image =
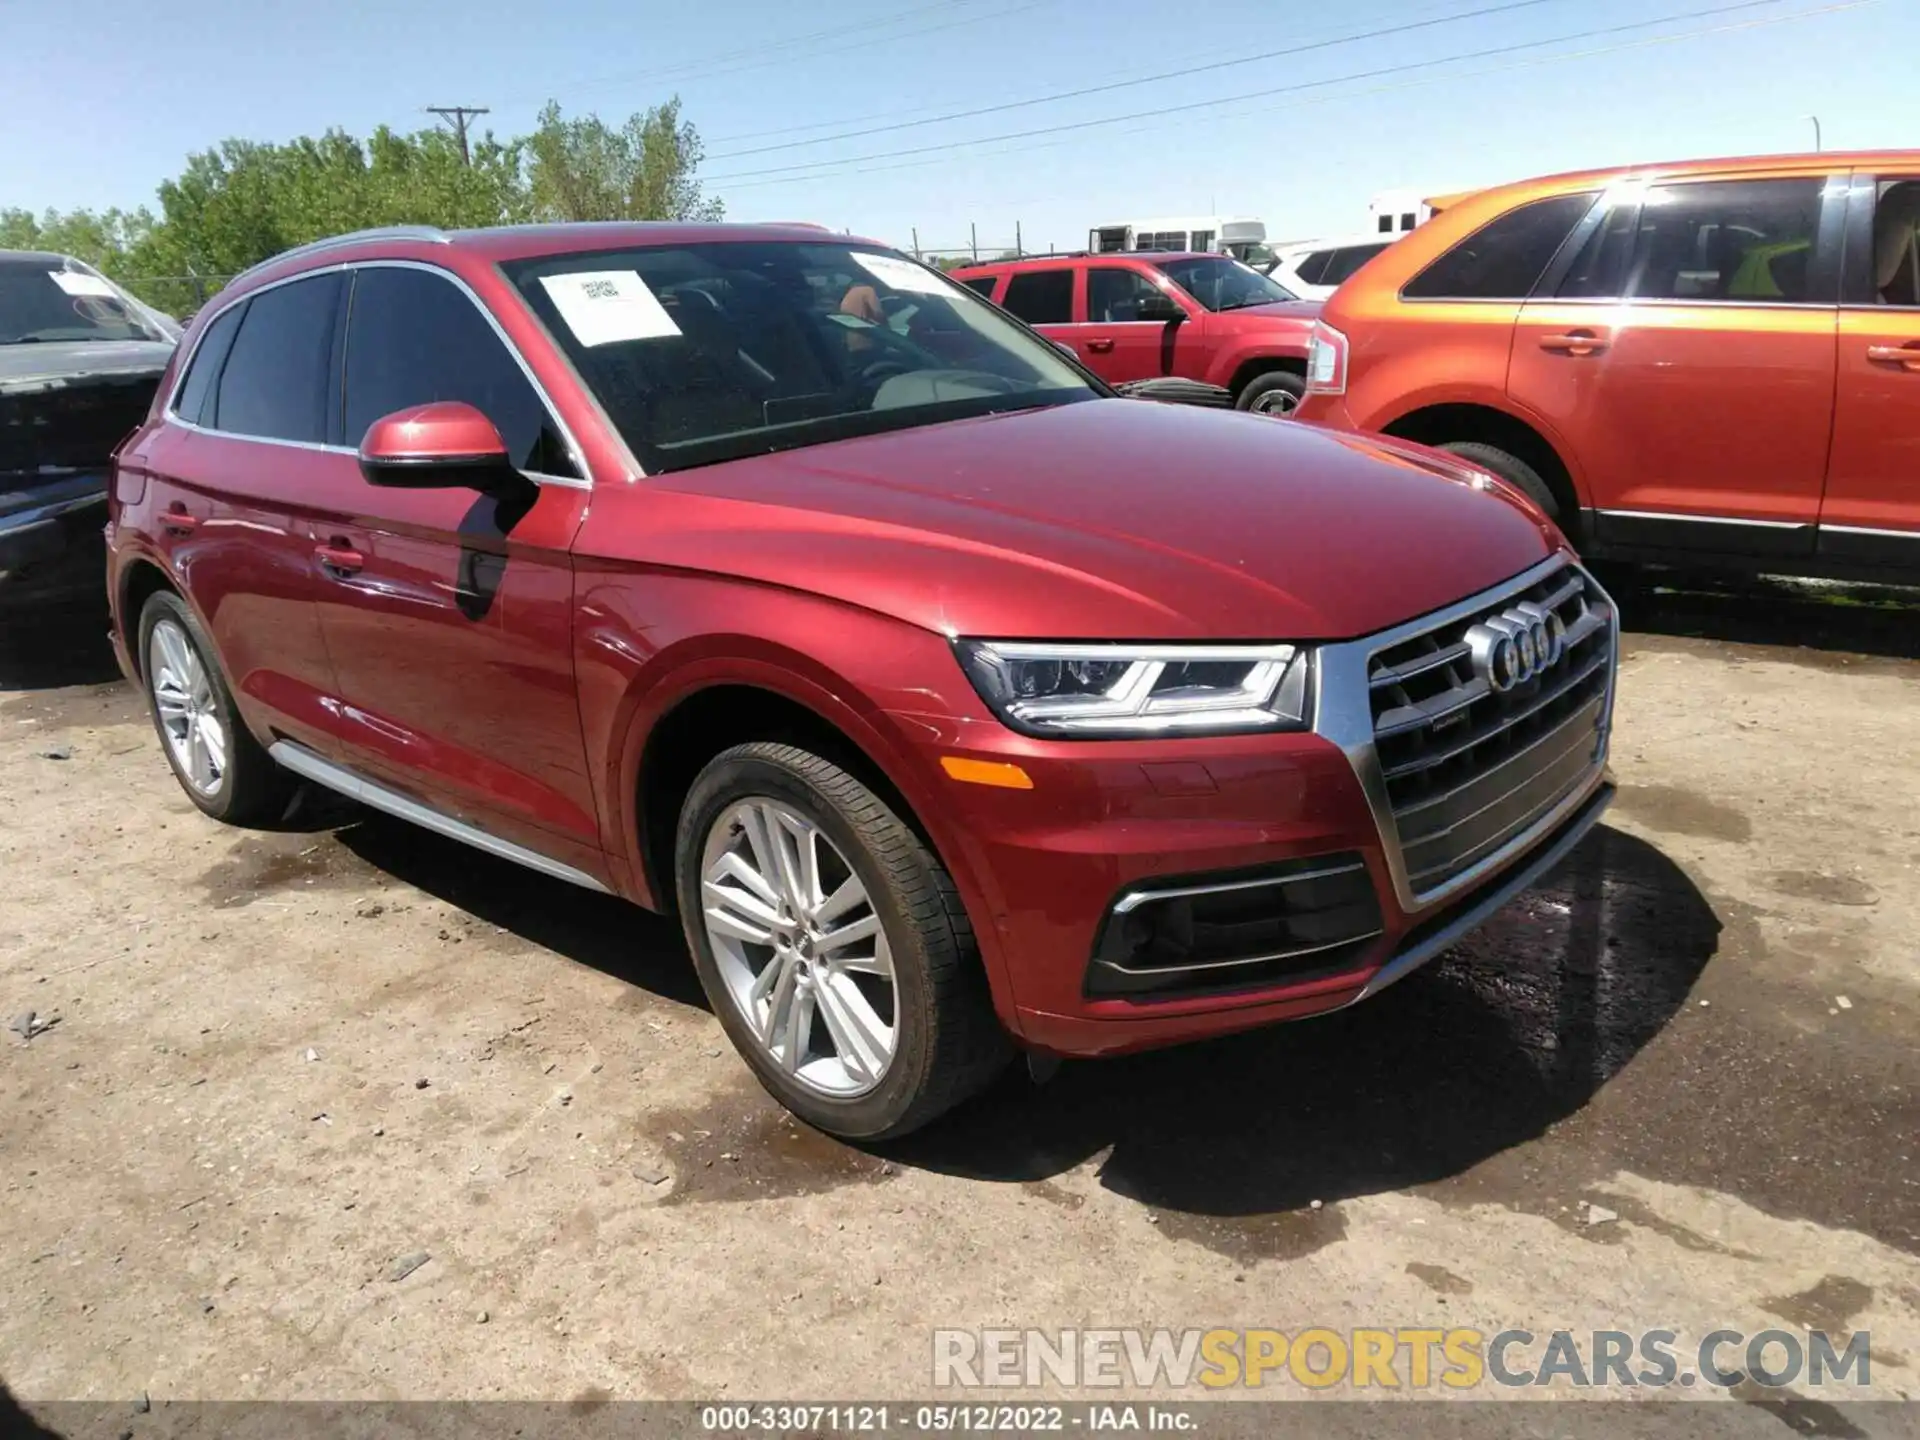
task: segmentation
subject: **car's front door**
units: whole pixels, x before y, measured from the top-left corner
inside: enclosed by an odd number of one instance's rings
[[[577,458],[545,401],[474,295],[448,272],[423,265],[386,261],[353,270],[343,367],[343,437],[355,448],[375,419],[434,399],[466,401],[491,418],[528,483],[522,494],[484,495],[469,489],[380,489],[360,478],[335,493],[338,508],[316,519],[312,537],[321,574],[320,617],[346,706],[344,765],[398,786],[454,817],[593,874],[599,872],[599,823],[587,775],[571,657],[572,542],[591,495]]]
[[[1552,290],[1522,308],[1511,349],[1508,392],[1564,438],[1580,473],[1599,541],[1637,548],[1757,556],[1811,554],[1832,426],[1840,205],[1826,202],[1827,177],[1817,175],[1680,182],[1618,192],[1585,234],[1567,266],[1545,277]]]
[[[1086,270],[1086,322],[1076,327],[1075,348],[1085,363],[1110,384],[1178,374],[1196,378],[1206,373],[1206,312],[1172,286],[1160,286],[1144,269],[1120,264],[1090,264]],[[1177,305],[1187,318],[1176,322],[1138,319],[1142,302],[1167,302]]]
[[[1905,171],[1856,176],[1852,185],[1843,304],[1840,313],[1835,421],[1829,474],[1821,512],[1818,551],[1822,557],[1920,577],[1920,165]]]

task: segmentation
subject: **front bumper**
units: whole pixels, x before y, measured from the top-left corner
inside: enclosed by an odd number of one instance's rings
[[[1607,602],[1605,693],[1581,709],[1599,715],[1586,761],[1515,833],[1438,883],[1410,875],[1374,742],[1368,664],[1407,636],[1500,604],[1578,569],[1559,556],[1521,577],[1387,634],[1322,648],[1314,732],[1141,742],[1043,742],[1020,737],[995,724],[963,722],[939,740],[942,752],[1019,765],[1032,779],[1031,791],[954,784],[946,792],[960,808],[958,872],[980,917],[980,941],[1004,987],[1001,1012],[1028,1046],[1066,1056],[1116,1053],[1178,1043],[1334,1010],[1377,993],[1449,948],[1562,859],[1597,822],[1613,796],[1605,765],[1618,629]],[[1201,907],[1218,901],[1217,913],[1185,913],[1170,948],[1163,934],[1141,944],[1140,970],[1113,967],[1116,926],[1157,902]],[[1273,896],[1271,903],[1239,903],[1247,895]],[[1208,937],[1228,958],[1215,964]]]

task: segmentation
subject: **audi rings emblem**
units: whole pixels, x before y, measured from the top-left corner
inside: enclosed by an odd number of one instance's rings
[[[1547,673],[1562,659],[1565,647],[1565,626],[1557,615],[1538,605],[1526,601],[1474,625],[1465,636],[1475,671],[1495,693],[1506,693]]]

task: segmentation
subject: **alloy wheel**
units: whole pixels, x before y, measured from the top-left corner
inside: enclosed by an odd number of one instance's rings
[[[201,796],[212,797],[220,791],[228,768],[227,736],[209,675],[186,632],[172,619],[163,619],[154,625],[149,639],[147,668],[152,696],[171,755],[180,774]]]
[[[701,898],[705,932],[726,991],[756,1041],[779,1068],[819,1094],[847,1100],[870,1092],[884,1078],[897,1048],[898,1016],[891,944],[867,887],[839,849],[814,821],[783,801],[752,796],[722,811],[708,832],[702,855]]]

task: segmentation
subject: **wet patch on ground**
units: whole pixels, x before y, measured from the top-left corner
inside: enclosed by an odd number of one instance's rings
[[[1844,906],[1863,907],[1878,904],[1879,896],[1874,887],[1854,877],[1807,871],[1778,871],[1764,876],[1764,883],[1777,893],[1793,898]]]
[[[1473,1291],[1473,1283],[1441,1266],[1420,1262],[1411,1262],[1405,1267],[1406,1273],[1421,1281],[1429,1290],[1440,1296],[1469,1296]]]
[[[1041,1180],[1023,1182],[1021,1188],[1025,1194],[1070,1212],[1082,1209],[1086,1202],[1086,1197],[1053,1181]]]
[[[1170,1239],[1192,1242],[1247,1267],[1263,1261],[1295,1261],[1347,1239],[1347,1222],[1338,1207],[1324,1206],[1292,1212],[1226,1216],[1212,1215],[1155,1207],[1151,1213],[1158,1230]]]
[[[812,1195],[847,1187],[884,1184],[900,1172],[893,1162],[833,1139],[799,1121],[775,1103],[750,1077],[744,1077],[721,1088],[713,1099],[695,1109],[655,1111],[648,1116],[649,1141],[666,1155],[674,1182],[668,1204],[732,1202]]]
[[[381,874],[329,835],[297,834],[251,835],[236,842],[227,854],[200,877],[200,884],[210,901],[219,908],[241,908],[292,890],[364,888],[381,880]]]
[[[1614,804],[1621,814],[1652,830],[1741,843],[1751,839],[1753,825],[1744,813],[1710,797],[1681,787],[1631,784],[1619,787]]]
[[[1801,1328],[1837,1333],[1851,1328],[1853,1320],[1873,1302],[1874,1292],[1871,1287],[1848,1277],[1828,1275],[1807,1290],[1793,1295],[1766,1298],[1759,1302],[1763,1308]]]

